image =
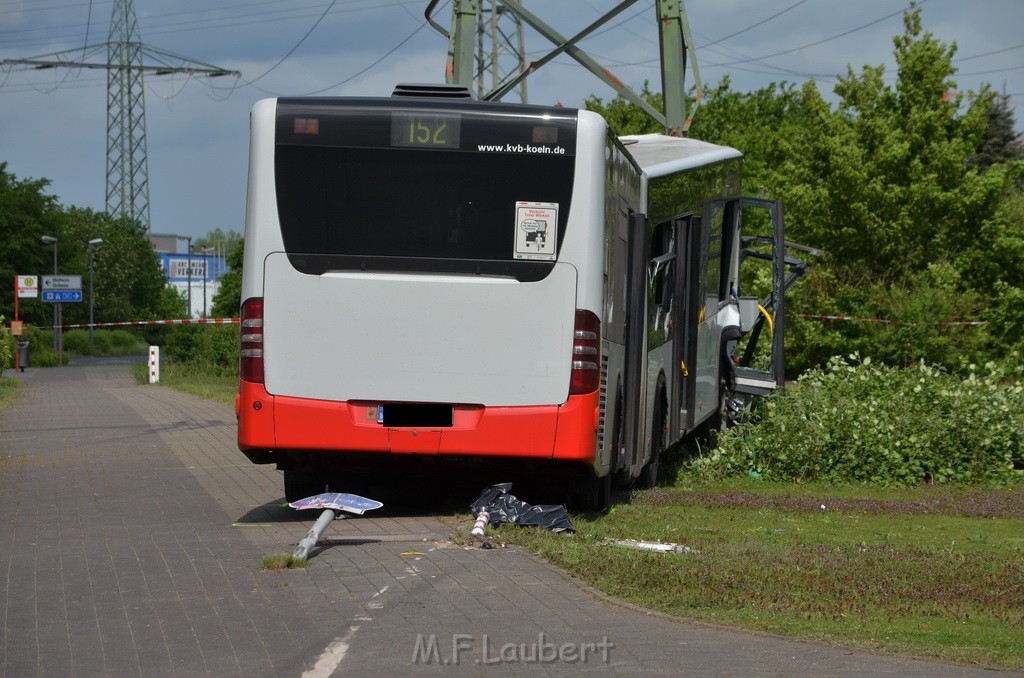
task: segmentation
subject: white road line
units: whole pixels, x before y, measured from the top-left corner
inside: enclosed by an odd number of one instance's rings
[[[348,633],[344,637],[337,638],[328,645],[318,658],[313,668],[303,673],[301,678],[328,678],[340,666],[349,648],[351,640],[360,627],[356,626],[351,626]]]

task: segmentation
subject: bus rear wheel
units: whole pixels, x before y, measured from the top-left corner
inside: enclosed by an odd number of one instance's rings
[[[330,484],[326,473],[320,469],[308,466],[303,466],[283,470],[285,498],[289,503],[325,492]]]
[[[657,482],[661,459],[668,440],[668,422],[664,383],[664,377],[659,377],[654,408],[652,427],[651,458],[643,467],[638,480],[638,485],[645,490],[654,487]]]
[[[582,487],[570,496],[570,508],[576,511],[587,513],[594,513],[607,510],[611,505],[611,485],[612,475],[609,471],[605,476],[588,479],[582,483]]]

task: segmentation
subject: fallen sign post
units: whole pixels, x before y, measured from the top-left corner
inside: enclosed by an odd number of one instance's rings
[[[307,534],[299,543],[293,552],[293,557],[305,559],[310,551],[325,531],[327,526],[337,517],[336,511],[343,511],[357,515],[361,515],[367,511],[376,509],[383,506],[382,502],[347,493],[325,493],[290,502],[289,506],[298,510],[313,509],[324,509],[320,516]]]

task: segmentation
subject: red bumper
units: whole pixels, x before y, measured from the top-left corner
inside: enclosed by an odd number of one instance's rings
[[[592,462],[595,458],[598,417],[598,392],[571,397],[562,405],[517,407],[454,406],[453,426],[440,428],[387,428],[377,422],[377,403],[324,401],[269,395],[263,385],[242,381],[236,404],[238,423],[238,445],[241,450],[271,450],[337,452],[374,452],[398,454],[492,456],[553,459]]]

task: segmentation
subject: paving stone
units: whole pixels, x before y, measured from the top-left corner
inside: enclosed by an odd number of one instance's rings
[[[290,551],[316,518],[282,506],[281,474],[272,467],[251,465],[236,448],[233,409],[157,386],[135,384],[126,366],[31,369],[11,376],[24,382],[16,403],[0,415],[0,580],[6,586],[0,604],[0,676],[270,676],[327,675],[418,676],[620,675],[993,676],[987,669],[851,651],[844,648],[697,625],[645,613],[602,597],[521,549],[474,550],[447,544],[448,526],[429,515],[371,515],[332,523],[306,570],[267,573],[259,568],[263,555]],[[592,647],[607,640],[614,645],[603,655],[546,661],[554,646]],[[436,644],[436,658],[416,654],[430,637]]]

